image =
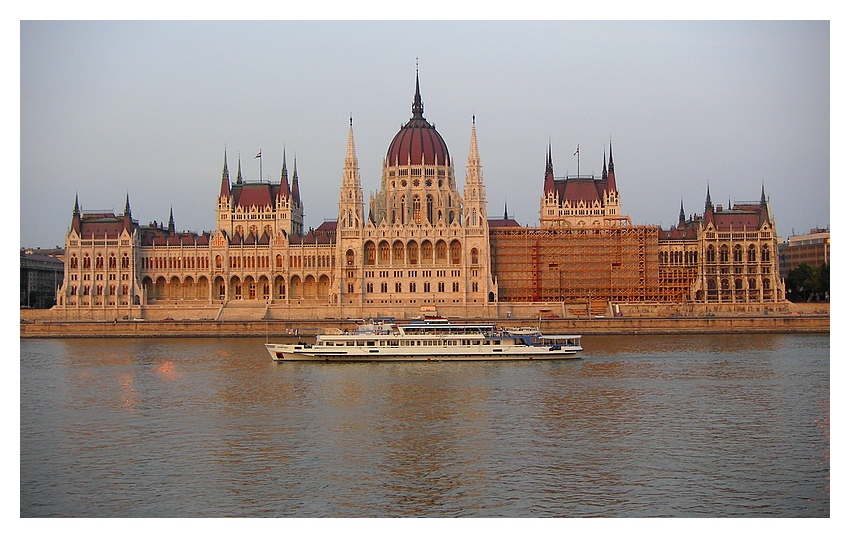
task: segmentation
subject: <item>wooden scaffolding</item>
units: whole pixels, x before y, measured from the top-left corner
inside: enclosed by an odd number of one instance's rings
[[[658,234],[657,226],[612,225],[592,228],[532,228],[510,227],[490,229],[493,272],[498,278],[499,301],[507,302],[552,301],[575,303],[656,301],[659,293]]]

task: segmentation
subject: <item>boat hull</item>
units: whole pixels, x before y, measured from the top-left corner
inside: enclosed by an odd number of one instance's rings
[[[564,360],[581,358],[582,348],[577,346],[513,346],[509,347],[491,346],[477,346],[442,348],[438,347],[428,348],[405,348],[403,354],[394,349],[372,347],[340,349],[334,347],[276,344],[264,344],[274,362],[303,361],[346,362],[364,361],[369,362],[394,361],[484,361],[523,360]]]

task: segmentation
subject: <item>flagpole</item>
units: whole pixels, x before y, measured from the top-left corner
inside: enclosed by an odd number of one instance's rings
[[[577,176],[580,176],[580,157],[579,146],[577,143],[577,148],[575,154],[577,157]]]

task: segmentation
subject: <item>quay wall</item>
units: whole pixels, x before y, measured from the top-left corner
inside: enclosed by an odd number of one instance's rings
[[[817,314],[812,315],[763,316],[668,317],[627,317],[580,319],[572,318],[564,319],[504,318],[487,320],[502,326],[539,326],[545,334],[611,335],[624,334],[649,334],[800,333],[830,333],[830,315]],[[355,322],[346,320],[302,320],[224,321],[201,321],[185,320],[161,321],[33,321],[20,324],[20,338],[155,337],[281,337],[288,336],[310,338],[324,328],[355,329]],[[468,320],[480,323],[481,319]]]

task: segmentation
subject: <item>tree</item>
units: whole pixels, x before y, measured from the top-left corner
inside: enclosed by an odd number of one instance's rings
[[[786,294],[788,299],[794,302],[811,302],[815,301],[828,300],[829,294],[829,265],[823,264],[819,267],[813,267],[805,263],[802,263],[790,272],[786,282]]]

